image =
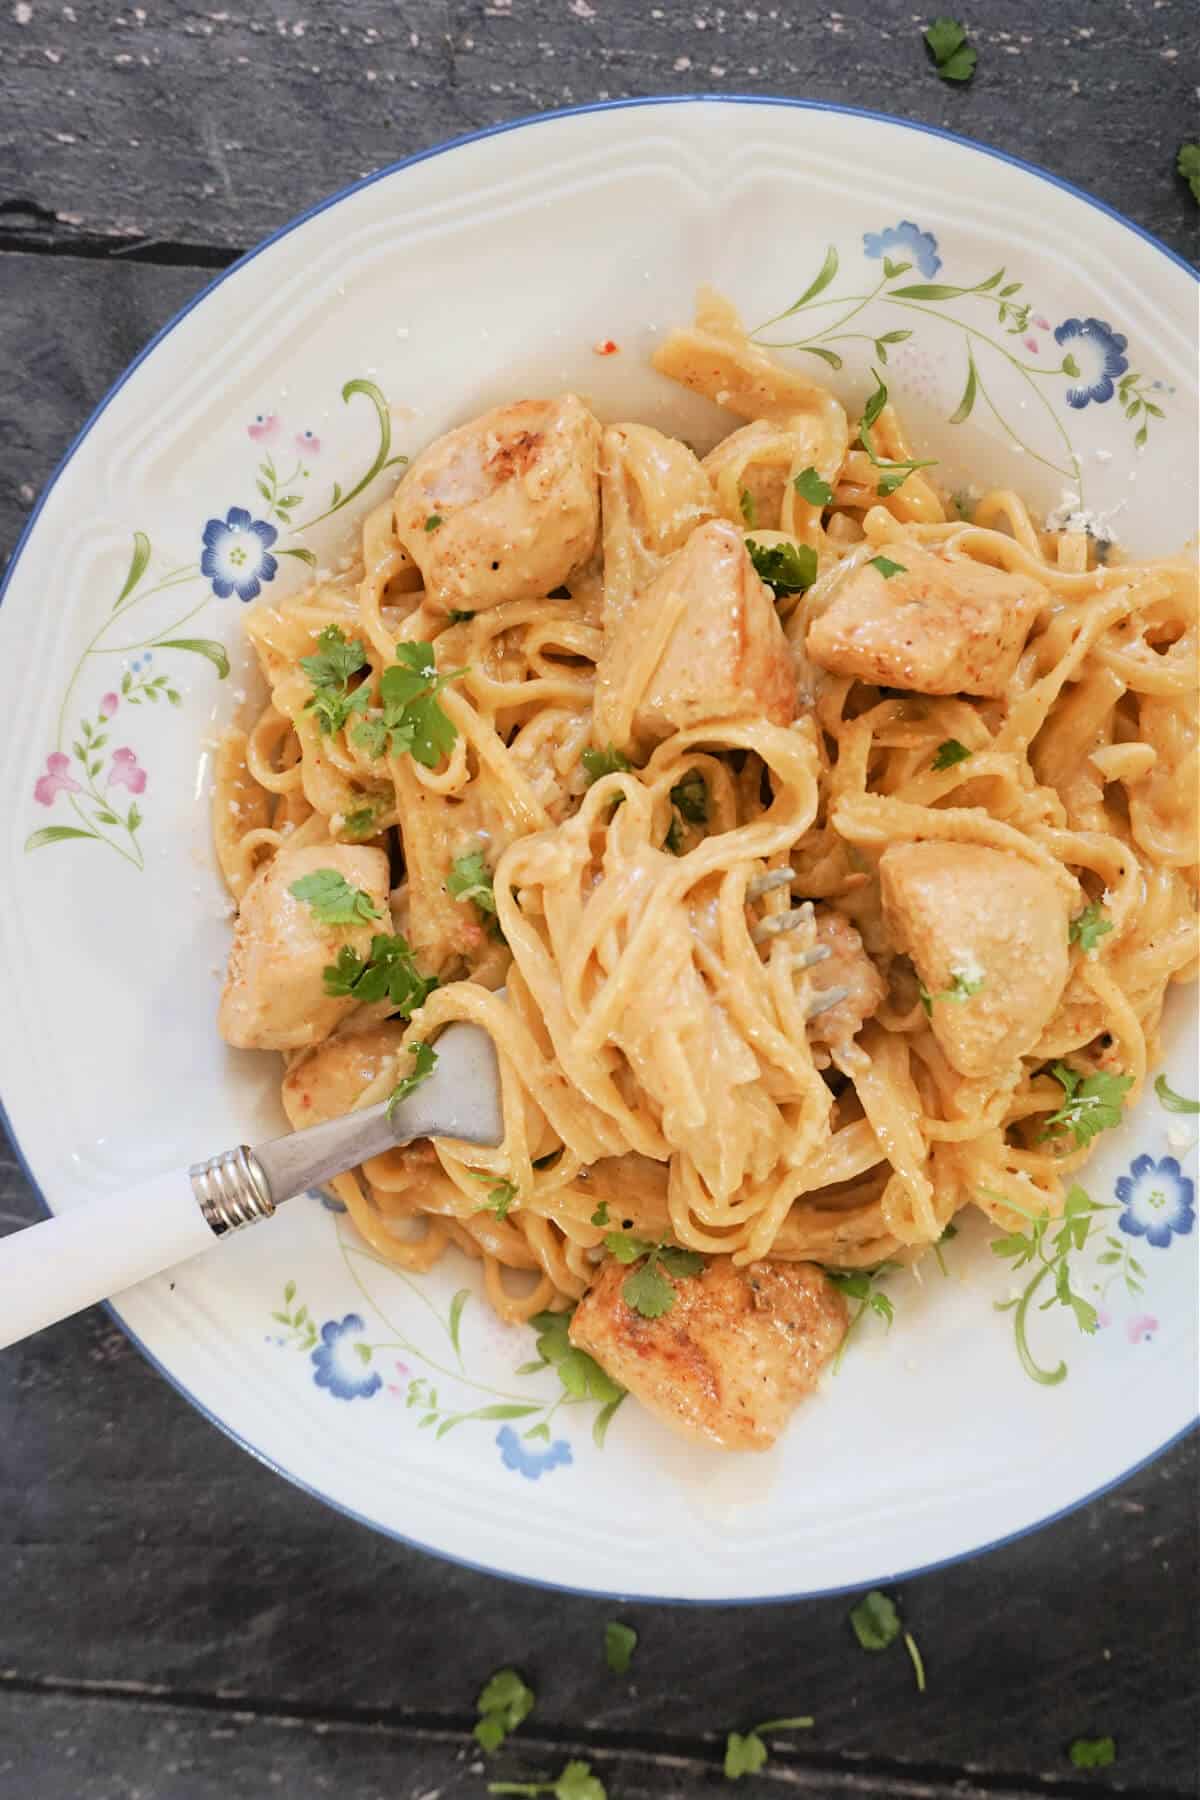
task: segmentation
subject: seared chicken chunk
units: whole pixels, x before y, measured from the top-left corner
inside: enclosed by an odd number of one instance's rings
[[[495,409],[438,439],[415,459],[396,491],[394,513],[396,536],[421,570],[429,603],[446,610],[482,611],[509,600],[545,596],[593,553],[599,529],[598,422],[578,398],[568,394],[552,400],[528,400]]]
[[[656,742],[681,729],[704,722],[748,713],[786,726],[796,715],[796,684],[792,657],[768,591],[752,567],[740,530],[719,519],[697,528],[659,576],[634,600],[606,638],[599,679],[619,691],[630,679],[640,683],[631,736],[643,742]]]
[[[983,1079],[1001,1076],[1035,1045],[1058,1005],[1068,974],[1069,897],[1050,873],[1015,854],[963,843],[930,841],[892,846],[879,862],[884,922],[897,948],[910,956],[927,993],[932,1030],[949,1063],[966,1077]]]
[[[241,903],[217,1019],[222,1037],[235,1048],[286,1049],[304,1048],[323,1040],[356,1002],[326,994],[321,973],[344,945],[366,957],[375,931],[391,932],[388,904],[389,859],[381,850],[328,843],[289,850],[286,846],[254,877]],[[335,869],[350,886],[366,893],[378,912],[378,921],[350,926],[322,925],[310,905],[288,891],[298,879],[321,869]]]
[[[674,1280],[675,1304],[658,1319],[648,1319],[627,1305],[620,1292],[630,1270],[609,1260],[573,1314],[569,1337],[654,1413],[687,1436],[730,1449],[769,1449],[796,1405],[815,1385],[822,1366],[835,1354],[847,1329],[845,1300],[815,1265],[764,1261],[737,1269],[729,1257],[712,1258],[701,1275]]]
[[[947,559],[908,543],[884,546],[884,558],[902,565],[900,572],[887,577],[869,561],[856,569],[836,587],[830,605],[810,626],[807,637],[808,657],[826,670],[876,684],[934,695],[963,693],[989,697],[1004,696],[1033,622],[1047,597],[1034,581],[966,559]]]
[[[294,1060],[285,1077],[282,1088],[283,1107],[294,1130],[299,1129],[349,1114],[359,1096],[395,1058],[407,1026],[404,1020],[392,1019],[357,1031],[353,1027],[333,1035],[309,1054]]]
[[[865,1019],[873,1015],[884,998],[886,984],[863,947],[860,934],[846,919],[832,909],[821,908],[816,911],[817,928],[816,944],[831,951],[829,959],[814,966],[811,972],[811,983],[817,997],[824,990],[838,987],[850,990],[842,1000],[812,1018],[808,1029],[810,1039],[832,1045],[845,1043],[859,1031]]]

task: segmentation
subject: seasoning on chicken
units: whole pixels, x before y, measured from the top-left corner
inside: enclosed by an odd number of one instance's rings
[[[1066,885],[1020,855],[959,842],[929,841],[894,846],[885,852],[879,864],[884,922],[898,949],[910,955],[922,983],[933,1032],[949,1063],[962,1075],[977,1079],[1000,1078],[1034,1047],[1058,1005],[1068,974],[1069,897]]]
[[[831,956],[811,968],[810,977],[815,995],[834,987],[847,989],[845,998],[811,1018],[808,1028],[809,1039],[831,1045],[844,1044],[855,1036],[866,1019],[875,1013],[885,996],[885,982],[864,949],[859,932],[840,914],[831,908],[818,908],[816,912],[816,946],[828,949]]]
[[[772,597],[752,567],[740,530],[719,519],[698,527],[660,575],[635,599],[607,636],[598,675],[596,716],[599,738],[627,749],[631,741],[656,742],[681,729],[712,720],[752,714],[786,726],[796,716],[796,680],[791,652],[775,612]]]
[[[717,1257],[697,1276],[673,1280],[674,1304],[660,1318],[648,1319],[626,1304],[621,1291],[630,1269],[610,1259],[572,1315],[570,1341],[593,1356],[605,1370],[665,1422],[692,1438],[734,1450],[765,1450],[774,1443],[798,1402],[815,1387],[820,1371],[837,1350],[848,1326],[845,1300],[816,1266],[807,1263],[759,1262],[737,1269],[729,1257]]]
[[[964,693],[988,697],[1004,696],[1033,622],[1047,597],[1036,582],[965,558],[944,558],[907,542],[883,546],[880,560],[899,566],[890,576],[867,561],[837,585],[828,608],[812,622],[807,635],[807,652],[813,661],[830,672],[877,684],[933,695]]]
[[[356,1002],[326,994],[322,973],[344,945],[367,957],[375,931],[390,932],[387,855],[379,850],[328,843],[294,848],[282,847],[252,881],[241,903],[217,1020],[222,1037],[235,1048],[284,1049],[306,1048],[323,1040]],[[367,893],[379,916],[376,922],[345,926],[322,925],[311,906],[288,891],[296,880],[323,868],[338,871],[350,886]]]
[[[348,1028],[335,1033],[311,1052],[292,1061],[282,1085],[283,1107],[293,1128],[300,1129],[348,1114],[363,1091],[394,1062],[408,1023],[397,1018],[356,1030],[357,1017]]]
[[[414,460],[394,496],[395,534],[421,570],[429,603],[444,610],[480,611],[510,600],[546,596],[594,552],[599,529],[598,422],[578,398],[570,394],[549,400],[528,400],[497,408],[436,440]]]

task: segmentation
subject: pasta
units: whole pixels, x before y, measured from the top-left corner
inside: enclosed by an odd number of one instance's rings
[[[1189,560],[1125,564],[1083,535],[1041,530],[1015,492],[987,492],[967,520],[951,510],[882,391],[855,425],[834,393],[753,345],[726,300],[702,291],[695,326],[673,332],[654,357],[660,372],[727,409],[740,422],[706,457],[642,423],[601,426],[574,397],[504,407],[430,445],[366,522],[354,566],[246,616],[268,695],[253,721],[225,737],[216,768],[216,852],[241,914],[221,1020],[231,1042],[284,1050],[284,1105],[294,1126],[379,1101],[452,1020],[479,1022],[498,1046],[506,1135],[494,1152],[445,1141],[394,1149],[333,1183],[360,1233],[395,1266],[425,1270],[452,1247],[482,1260],[488,1298],[506,1321],[578,1306],[571,1334],[623,1381],[636,1338],[645,1400],[676,1423],[728,1444],[770,1441],[752,1397],[697,1399],[608,1275],[617,1232],[654,1267],[653,1245],[710,1258],[704,1274],[667,1275],[675,1338],[691,1332],[717,1389],[754,1337],[754,1311],[729,1340],[711,1337],[730,1280],[770,1269],[804,1277],[802,1335],[825,1356],[845,1330],[844,1302],[818,1273],[919,1259],[969,1203],[1007,1229],[1040,1208],[1055,1214],[1091,1143],[1049,1126],[1072,1080],[1107,1072],[1134,1101],[1154,1060],[1166,989],[1196,975],[1197,587]],[[411,954],[420,1004],[330,995],[321,973],[340,949],[365,966],[375,933],[391,931]],[[337,869],[391,920],[330,928],[302,955],[296,938],[317,928],[271,870]],[[402,645],[425,723],[387,699]],[[332,703],[316,704],[321,646],[333,650]]]

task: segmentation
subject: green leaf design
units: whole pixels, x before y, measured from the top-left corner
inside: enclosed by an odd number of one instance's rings
[[[979,290],[969,288],[940,284],[922,283],[889,290],[889,297],[904,299],[942,301],[960,297]]]
[[[949,423],[956,424],[962,423],[969,417],[974,406],[977,393],[977,372],[972,353],[968,346],[968,370],[967,379],[963,394],[955,411],[950,417]]]
[[[837,274],[839,263],[838,255],[835,246],[829,245],[821,269],[810,285],[796,301],[780,317],[787,317],[799,310],[816,297],[830,284]]]
[[[895,261],[886,255],[883,260],[884,275],[886,279],[892,279],[908,271],[913,266],[911,261]]]
[[[814,345],[806,345],[801,347],[805,353],[817,356],[835,370],[841,369],[843,365],[843,360],[836,352]]]
[[[619,1398],[606,1405],[597,1415],[594,1422],[592,1435],[594,1442],[598,1448],[603,1448],[608,1429],[614,1416],[626,1397],[623,1393]]]
[[[995,288],[1002,279],[1005,272],[1003,265],[997,272],[983,282],[979,283],[974,291],[982,293]],[[1015,291],[1021,284],[1017,282],[1003,290],[1004,295]]]
[[[296,1294],[296,1284],[294,1280],[289,1280],[285,1287],[284,1294],[285,1302],[290,1305]]]
[[[154,647],[177,649],[204,657],[212,663],[221,679],[228,677],[230,670],[229,658],[223,646],[217,640],[201,639],[173,639],[171,640],[154,640]]]
[[[314,553],[304,548],[283,549],[279,554],[299,560],[314,570],[317,568],[317,559]]]
[[[139,530],[133,533],[133,551],[125,582],[114,605],[115,612],[137,586],[145,572],[151,556],[151,542],[147,535]]]
[[[449,1314],[449,1334],[456,1354],[461,1357],[460,1336],[461,1321],[464,1309],[471,1296],[471,1289],[465,1288],[456,1292],[451,1302]]]
[[[26,852],[42,847],[72,839],[94,839],[104,841],[100,834],[77,828],[62,826],[51,826],[36,831],[27,838],[24,847]]]
[[[356,1341],[354,1345],[355,1352],[364,1365],[369,1364],[372,1359],[373,1352],[371,1346],[360,1341]]]
[[[499,1404],[480,1409],[466,1416],[475,1420],[507,1420],[525,1417],[542,1410],[539,1404]]]
[[[296,529],[305,530],[344,507],[366,489],[385,466],[392,462],[408,461],[405,457],[390,458],[391,436],[391,419],[385,398],[376,384],[364,378],[356,378],[347,382],[342,388],[342,400],[346,405],[356,395],[361,395],[368,399],[375,410],[379,435],[379,443],[375,457],[366,472],[352,488],[344,493],[338,484],[334,483],[331,504],[325,511],[306,521]]]

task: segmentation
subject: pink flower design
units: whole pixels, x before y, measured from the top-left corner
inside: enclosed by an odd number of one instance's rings
[[[279,428],[278,416],[273,413],[258,413],[247,428],[248,434],[254,441],[265,441],[276,435]]]
[[[116,749],[113,753],[107,780],[108,784],[122,786],[135,795],[143,792],[146,786],[147,774],[139,765],[134,751],[127,747]]]
[[[59,792],[81,792],[80,784],[70,776],[70,758],[65,752],[55,752],[48,755],[46,761],[46,772],[35,782],[34,797],[37,802],[48,807],[52,805]]]
[[[1148,1314],[1142,1314],[1130,1318],[1126,1325],[1126,1333],[1129,1343],[1150,1342],[1159,1328],[1159,1323],[1156,1318]]]
[[[313,454],[319,453],[321,446],[321,440],[310,428],[295,434],[294,442],[296,447],[302,454],[306,453]]]
[[[1023,341],[1026,348],[1031,352],[1036,354],[1040,352],[1040,347],[1038,342],[1033,336],[1027,336]]]
[[[108,692],[102,696],[99,706],[99,712],[101,717],[106,720],[111,718],[118,711],[119,701],[118,695],[114,692]]]
[[[1034,315],[1032,323],[1042,331],[1051,329],[1049,320],[1040,315]]]
[[[1113,1322],[1112,1315],[1106,1307],[1101,1305],[1096,1308],[1097,1316],[1097,1325],[1098,1329],[1105,1329],[1110,1328]]]

